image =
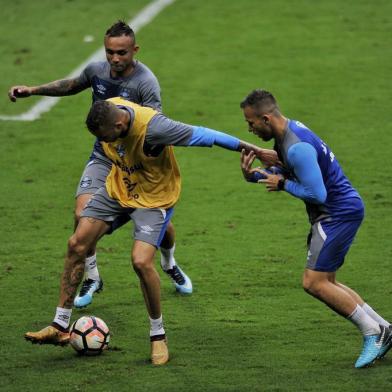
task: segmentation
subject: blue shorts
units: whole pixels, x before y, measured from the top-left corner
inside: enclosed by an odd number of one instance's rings
[[[308,245],[307,268],[312,270],[326,272],[334,272],[341,267],[344,262],[345,257],[363,220],[363,218],[347,221],[328,219],[317,222],[312,226],[308,238]]]

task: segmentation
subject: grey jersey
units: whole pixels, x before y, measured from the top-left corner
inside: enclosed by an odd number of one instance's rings
[[[172,120],[160,113],[154,116],[149,123],[147,129],[143,149],[145,154],[149,156],[158,156],[166,145],[184,146],[188,146],[193,134],[193,127],[187,124]],[[128,110],[130,114],[130,126],[132,126],[134,119],[134,112],[132,108],[120,106],[123,110]]]
[[[110,64],[106,61],[90,63],[79,76],[81,81],[86,87],[91,87],[93,101],[100,100],[105,100],[109,98],[118,97],[134,102],[143,106],[148,106],[160,111],[162,110],[160,91],[160,87],[157,79],[150,69],[145,65],[139,61],[135,61],[135,67],[132,74],[123,78],[113,78],[110,74]]]
[[[160,93],[160,87],[157,79],[150,69],[145,65],[139,61],[135,61],[135,67],[132,74],[123,78],[112,78],[110,72],[110,64],[106,61],[89,63],[80,76],[81,83],[87,88],[92,87],[92,97],[93,101],[104,100],[115,97],[122,97],[122,98],[144,106],[148,106],[156,110],[161,111],[162,109]],[[100,142],[96,141],[90,159],[91,161],[95,157],[106,159],[103,149]]]
[[[148,126],[145,138],[146,142],[152,145],[168,145],[187,146],[192,136],[193,130],[192,126],[187,124],[172,120],[168,118],[162,114],[158,114],[152,118]]]

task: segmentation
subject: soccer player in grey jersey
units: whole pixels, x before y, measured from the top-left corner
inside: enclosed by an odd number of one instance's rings
[[[21,86],[15,86],[11,87],[8,94],[11,101],[15,102],[17,98],[22,98],[34,95],[59,96],[74,95],[88,88],[92,89],[92,101],[103,100],[118,96],[144,106],[149,106],[161,112],[160,86],[157,79],[149,68],[133,58],[140,48],[136,43],[134,32],[126,23],[119,21],[110,27],[105,34],[104,42],[107,61],[90,63],[79,76],[73,79],[59,80],[35,87]],[[76,193],[75,218],[75,229],[79,221],[81,211],[94,193],[104,184],[111,167],[111,163],[105,155],[100,142],[96,141],[91,155],[82,174]],[[175,234],[174,227],[170,221],[161,244],[161,265],[164,271],[169,275],[178,292],[189,295],[192,291],[192,282],[176,263],[174,256],[175,242]],[[75,299],[75,307],[83,307],[91,304],[93,293],[102,290],[103,284],[98,271],[95,244],[87,255],[85,266],[85,277],[79,294]],[[122,220],[112,227],[116,228],[124,224],[126,220]]]

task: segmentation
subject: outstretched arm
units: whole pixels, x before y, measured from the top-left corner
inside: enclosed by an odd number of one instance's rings
[[[31,87],[22,85],[18,86],[12,86],[8,93],[9,98],[13,103],[19,98],[24,98],[33,95],[56,96],[64,96],[76,94],[88,87],[88,85],[84,82],[80,76],[72,79],[64,79],[55,81],[45,84],[37,86]]]
[[[245,151],[245,153],[254,152],[256,158],[257,158],[266,166],[271,166],[278,163],[278,157],[276,151],[261,148],[255,145],[248,143],[237,138],[222,132],[199,126],[200,127],[193,127],[193,133],[189,145],[208,146],[217,145],[224,148],[237,151]]]
[[[277,153],[273,150],[267,150],[243,141],[237,138],[222,132],[199,126],[193,126],[172,120],[160,114],[154,117],[149,124],[146,136],[146,143],[151,146],[158,145],[192,146],[207,147],[211,147],[215,145],[238,152],[244,150],[247,152],[253,151],[258,159],[266,166],[271,166],[278,163],[278,158]]]
[[[279,161],[276,151],[272,150],[267,150],[241,140],[226,133],[203,127],[190,125],[177,121],[172,120],[162,114],[158,114],[149,122],[146,136],[144,150],[147,151],[158,145],[163,146],[182,146],[186,147],[191,146],[206,147],[219,146],[234,151],[240,151],[244,150],[247,152],[253,151],[258,159],[266,166],[276,165]]]

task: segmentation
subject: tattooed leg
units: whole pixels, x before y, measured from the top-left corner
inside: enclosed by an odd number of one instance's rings
[[[68,242],[68,249],[65,261],[63,274],[62,275],[60,285],[60,294],[59,307],[71,309],[77,289],[83,278],[85,260],[88,250],[93,246],[94,246],[101,236],[107,232],[109,228],[109,224],[101,220],[96,219],[94,218],[86,217],[80,219],[79,223],[75,232],[70,238]]]

